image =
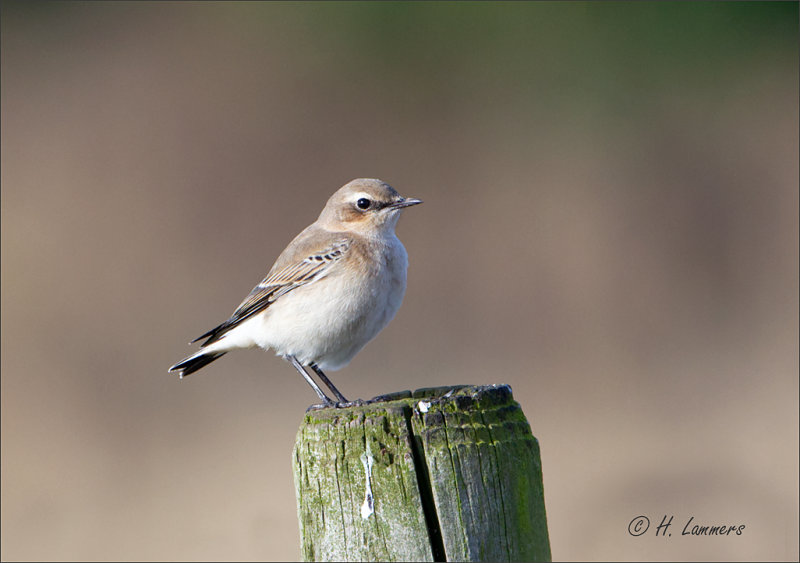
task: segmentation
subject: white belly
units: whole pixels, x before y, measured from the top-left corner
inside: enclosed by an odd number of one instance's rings
[[[403,299],[406,284],[407,254],[399,240],[395,238],[380,255],[386,258],[382,268],[373,268],[369,276],[354,275],[350,269],[336,268],[327,277],[298,288],[282,296],[263,313],[233,329],[218,343],[220,349],[258,346],[265,349],[273,349],[279,356],[294,355],[303,364],[314,362],[323,370],[337,370],[350,362],[357,352],[380,332],[394,317]]]

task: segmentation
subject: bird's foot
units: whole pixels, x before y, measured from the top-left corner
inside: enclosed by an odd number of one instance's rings
[[[306,410],[306,412],[314,411],[329,408],[343,409],[346,408],[361,406],[368,404],[373,401],[365,401],[361,399],[356,399],[356,400],[344,402],[341,401],[337,402],[320,403],[309,406]]]
[[[306,412],[314,411],[323,409],[327,408],[336,407],[338,404],[331,401],[326,402],[318,403],[310,405],[306,410]]]

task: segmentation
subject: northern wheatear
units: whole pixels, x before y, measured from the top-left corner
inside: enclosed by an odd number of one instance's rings
[[[348,402],[321,370],[337,370],[349,363],[354,356],[390,322],[397,312],[405,293],[408,261],[406,250],[395,234],[395,226],[403,209],[423,202],[417,199],[401,197],[391,186],[377,179],[356,179],[345,185],[331,196],[317,220],[298,235],[280,255],[265,278],[254,288],[229,319],[191,342],[205,339],[198,352],[171,367],[169,371],[179,371],[181,378],[202,368],[231,350],[257,347],[272,349],[296,368],[325,404],[333,403],[314,381],[303,366],[310,366],[340,402]]]

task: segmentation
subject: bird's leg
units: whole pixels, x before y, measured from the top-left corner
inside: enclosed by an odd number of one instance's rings
[[[338,390],[332,383],[320,368],[314,363],[310,363],[310,366],[318,376],[334,394],[340,402],[344,403],[348,403],[348,401]]]
[[[333,401],[324,393],[305,370],[295,356],[291,355],[288,355],[284,357],[289,360],[293,366],[297,369],[306,381],[312,388],[323,402],[327,405],[332,405]]]

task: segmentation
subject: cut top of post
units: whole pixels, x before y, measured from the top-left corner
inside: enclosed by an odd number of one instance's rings
[[[545,514],[538,443],[508,385],[436,387],[395,393],[343,408],[324,408],[309,410],[298,433],[294,459],[302,554],[305,560],[376,560],[481,561],[550,560],[550,553]]]

